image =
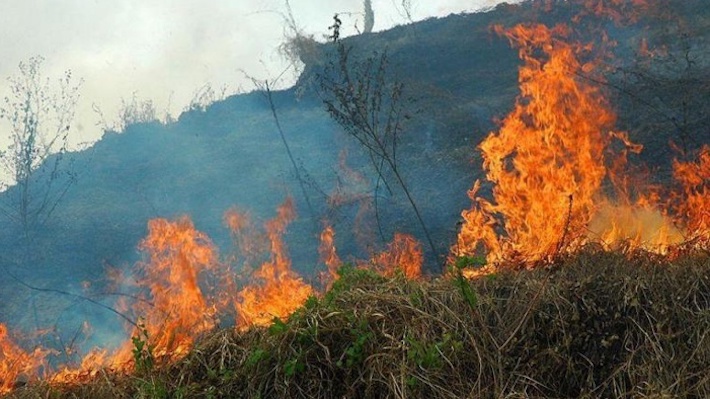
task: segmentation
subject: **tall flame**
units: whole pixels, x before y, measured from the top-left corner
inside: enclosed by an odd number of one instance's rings
[[[679,223],[685,226],[689,233],[689,239],[695,239],[704,240],[706,244],[710,244],[710,146],[705,144],[699,152],[697,162],[686,162],[674,161],[673,166],[674,178],[680,183],[682,192],[675,195],[676,213]]]
[[[594,64],[580,62],[579,57],[589,47],[569,42],[570,29],[561,24],[551,28],[538,24],[525,24],[506,30],[498,26],[496,30],[519,48],[519,54],[524,63],[519,72],[520,96],[513,111],[504,119],[499,132],[490,134],[480,145],[488,180],[493,184],[494,203],[476,196],[481,184],[476,182],[469,195],[475,203],[473,208],[463,213],[464,222],[454,250],[457,255],[475,252],[480,243],[490,251],[489,260],[494,262],[511,255],[527,260],[543,259],[552,255],[564,245],[575,241],[590,219],[595,209],[595,200],[606,174],[605,150],[611,139],[610,133],[616,119],[607,102],[596,87],[576,78],[576,72],[593,70]],[[505,236],[498,236],[499,226],[505,231]]]
[[[145,301],[138,302],[134,308],[134,312],[143,318],[148,336],[154,346],[155,356],[174,358],[184,355],[190,348],[198,335],[214,328],[216,324],[216,305],[205,296],[199,284],[199,277],[202,272],[216,269],[219,263],[215,248],[210,239],[203,233],[197,231],[189,218],[183,217],[175,221],[160,219],[151,220],[148,225],[148,235],[141,243],[139,247],[149,255],[148,261],[138,264],[139,268],[143,275],[138,281],[138,285],[148,287],[150,291],[150,304]]]
[[[335,245],[335,230],[330,224],[326,224],[320,235],[320,242],[318,250],[321,261],[327,266],[327,274],[322,274],[322,280],[325,282],[326,288],[330,288],[332,282],[338,278],[337,270],[343,264],[337,253]]]
[[[29,352],[24,350],[11,339],[6,325],[0,323],[0,394],[8,393],[13,389],[19,376],[32,377],[38,375],[43,367],[46,367],[46,357],[50,352],[41,348],[37,348]]]
[[[642,146],[632,143],[625,133],[613,131],[616,117],[604,95],[593,82],[602,80],[591,44],[572,42],[573,31],[564,24],[550,28],[540,24],[521,24],[509,29],[497,26],[493,29],[517,47],[523,64],[519,70],[520,95],[512,112],[504,119],[498,132],[491,133],[480,145],[486,178],[492,185],[493,201],[480,197],[481,184],[478,180],[469,192],[474,206],[462,213],[464,222],[452,252],[453,256],[469,255],[485,249],[490,264],[512,261],[530,266],[539,261],[547,261],[563,252],[573,251],[585,242],[597,241],[609,248],[629,246],[663,253],[685,240],[685,234],[664,211],[660,210],[660,193],[632,182],[627,165],[627,154],[641,152]],[[676,178],[694,188],[684,194],[688,201],[678,209],[697,222],[686,224],[689,229],[702,230],[706,216],[697,214],[705,202],[706,187],[699,188],[705,166],[702,157],[699,164],[675,164]],[[599,6],[603,6],[602,2],[587,2]]]
[[[523,64],[519,70],[520,93],[513,110],[480,145],[487,182],[476,181],[468,194],[474,205],[462,213],[464,221],[451,255],[469,255],[486,249],[489,266],[465,273],[468,277],[490,272],[503,261],[521,261],[527,265],[553,258],[559,253],[573,251],[586,242],[597,241],[610,248],[626,245],[664,252],[668,247],[688,239],[710,247],[710,146],[704,145],[695,161],[673,162],[673,174],[679,189],[662,199],[661,190],[642,190],[627,174],[627,153],[638,153],[643,148],[633,143],[624,132],[614,132],[616,116],[595,82],[602,80],[592,45],[573,41],[574,31],[566,25],[521,24],[507,30],[497,25],[494,30],[517,48]],[[226,262],[221,262],[214,244],[186,216],[177,220],[155,219],[148,223],[148,235],[138,246],[148,258],[136,264],[134,278],[115,275],[116,284],[130,284],[139,291],[138,300],[130,303],[126,297],[119,299],[115,308],[141,321],[139,326],[128,326],[129,334],[146,336],[156,358],[164,362],[179,359],[190,350],[198,336],[216,327],[224,312],[237,310],[237,328],[269,324],[274,317],[286,318],[315,291],[292,269],[283,236],[296,215],[291,197],[277,208],[277,217],[264,223],[265,234],[256,233],[247,214],[232,208],[223,216],[240,250],[239,260],[248,266],[260,265],[249,276],[248,284],[238,291]],[[40,347],[28,352],[10,338],[7,327],[0,323],[0,394],[11,391],[18,380],[43,375],[56,382],[79,381],[102,368],[129,370],[133,346],[129,339],[113,352],[100,348],[91,349],[77,365],[64,367],[53,374],[48,371],[47,357],[53,352]],[[372,200],[367,179],[347,166],[344,151],[339,158],[343,179],[328,200],[332,208],[351,203],[359,204],[355,223],[357,239],[369,249],[374,230],[369,222]],[[373,254],[368,261],[355,261],[359,267],[371,267],[387,277],[400,269],[408,278],[420,278],[423,259],[421,244],[408,234],[396,233],[384,251]],[[623,24],[637,20],[636,10],[649,10],[657,0],[575,0],[584,9],[573,22],[593,13]],[[336,279],[341,260],[335,248],[335,229],[327,223],[320,237],[319,255],[328,268],[327,285]],[[221,285],[218,293],[209,292],[206,282],[214,279]],[[490,187],[493,199],[489,200],[478,195]],[[545,0],[539,3],[550,7],[555,1]],[[640,43],[643,52],[649,52],[646,42]]]
[[[140,243],[139,248],[147,254],[148,260],[136,264],[136,277],[134,282],[121,274],[117,274],[115,284],[132,284],[141,291],[136,302],[128,303],[124,297],[117,304],[117,309],[138,318],[138,326],[129,326],[132,335],[148,342],[156,359],[162,362],[178,360],[188,352],[199,335],[214,328],[216,324],[217,301],[213,298],[206,296],[199,284],[201,274],[206,271],[216,272],[219,264],[216,250],[207,236],[195,229],[191,220],[185,216],[174,221],[158,218],[148,222],[148,236]],[[56,382],[80,381],[96,374],[98,369],[129,370],[133,365],[133,342],[127,339],[114,351],[98,348],[91,349],[76,366],[65,366],[51,376],[50,380]]]
[[[265,223],[265,229],[271,244],[271,256],[269,260],[262,264],[260,268],[253,273],[253,277],[259,280],[239,291],[235,305],[238,318],[238,327],[243,328],[253,325],[268,325],[275,317],[282,318],[286,317],[305,302],[307,298],[313,294],[313,288],[304,282],[296,273],[291,270],[291,262],[287,255],[286,247],[282,237],[289,223],[295,219],[295,211],[292,199],[288,197],[285,202],[277,208],[277,217]]]

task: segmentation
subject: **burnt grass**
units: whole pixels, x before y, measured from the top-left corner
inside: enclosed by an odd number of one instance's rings
[[[78,384],[52,385],[37,381],[15,390],[8,398],[406,398],[586,398],[609,397],[650,398],[710,398],[710,256],[707,252],[684,256],[672,261],[643,253],[628,254],[588,250],[549,266],[532,270],[507,270],[471,281],[448,277],[412,282],[401,276],[386,279],[368,271],[345,268],[340,279],[326,295],[310,300],[287,320],[275,320],[271,326],[239,332],[232,329],[216,331],[202,338],[191,353],[175,364],[145,367],[128,376],[101,370],[93,379]]]

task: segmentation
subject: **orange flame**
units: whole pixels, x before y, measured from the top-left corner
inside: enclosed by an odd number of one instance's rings
[[[28,378],[37,376],[42,368],[46,367],[46,357],[50,352],[41,348],[37,348],[30,352],[25,351],[10,338],[8,330],[4,324],[0,323],[0,394],[4,394],[12,391],[19,377],[23,376]]]
[[[507,260],[522,260],[529,265],[540,260],[547,260],[564,251],[573,251],[587,241],[598,241],[610,247],[626,245],[664,252],[668,246],[689,239],[710,243],[710,146],[703,147],[696,162],[673,162],[674,176],[681,189],[672,195],[668,208],[674,212],[674,218],[657,208],[661,202],[659,192],[641,193],[627,175],[627,153],[642,151],[622,132],[613,131],[616,117],[599,89],[580,75],[595,76],[597,62],[583,60],[591,57],[592,45],[572,42],[573,31],[563,24],[551,28],[537,24],[525,24],[510,29],[494,28],[518,48],[523,64],[519,71],[520,94],[512,112],[503,120],[499,131],[491,133],[481,145],[487,181],[492,185],[493,201],[480,197],[481,181],[476,181],[468,194],[474,205],[461,214],[465,220],[451,254],[455,256],[472,254],[482,249],[488,250],[488,267],[463,272],[468,278],[495,271],[495,265]],[[134,305],[121,298],[116,308],[141,317],[155,357],[164,362],[179,359],[191,348],[197,336],[215,327],[219,313],[230,307],[237,309],[237,328],[269,324],[274,317],[286,318],[314,292],[291,268],[283,236],[296,214],[290,197],[277,210],[277,217],[265,224],[266,236],[255,234],[248,216],[231,208],[223,217],[240,247],[245,264],[261,265],[252,275],[257,281],[238,292],[209,237],[196,230],[187,216],[175,221],[160,219],[149,221],[149,235],[139,244],[149,260],[137,264],[138,274],[134,285],[148,292]],[[34,378],[47,370],[46,358],[51,351],[39,348],[27,352],[10,339],[6,326],[0,323],[0,394],[11,391],[18,378]],[[374,254],[368,262],[357,262],[360,267],[371,266],[387,277],[400,268],[408,278],[420,278],[423,258],[421,245],[410,235],[396,233],[385,251]],[[76,367],[65,367],[49,378],[54,382],[71,382],[94,376],[100,367],[129,370],[132,346],[129,339],[114,353],[98,348],[91,350]],[[329,199],[331,207],[354,202],[360,204],[355,227],[370,240],[373,235],[364,218],[371,210],[371,197],[366,179],[346,166],[344,152],[339,159],[344,180]],[[605,16],[617,22],[632,22],[637,17],[628,10],[649,8],[653,0],[575,0],[587,7],[585,12]],[[336,252],[333,227],[327,224],[321,234],[320,254],[333,281],[341,261]],[[218,277],[223,291],[212,297],[203,286],[207,274]],[[615,190],[613,200],[607,196],[605,182]],[[116,275],[114,280],[125,285],[127,277]],[[256,261],[265,252],[270,253],[267,262]],[[622,147],[621,151],[612,151],[612,144]]]
[[[627,171],[627,152],[639,153],[642,147],[631,142],[625,133],[612,131],[616,117],[600,90],[580,75],[594,76],[597,66],[594,61],[582,62],[583,58],[591,56],[592,46],[571,42],[572,31],[564,24],[551,28],[538,24],[522,24],[506,30],[498,26],[493,29],[519,48],[519,55],[524,62],[519,71],[520,95],[512,112],[504,119],[498,132],[491,133],[480,145],[487,180],[492,183],[493,202],[477,196],[482,184],[477,181],[468,193],[474,204],[471,209],[462,212],[464,222],[452,252],[453,256],[472,255],[483,249],[488,251],[487,260],[490,264],[499,264],[506,260],[532,265],[539,261],[548,261],[561,252],[573,251],[587,241],[598,241],[611,248],[623,245],[665,253],[670,246],[683,242],[684,235],[663,212],[658,210],[659,194],[633,190]],[[608,180],[615,190],[615,199],[608,198],[603,187]],[[620,151],[613,151],[611,144],[616,140],[624,148]]]
[[[288,197],[285,202],[277,208],[277,217],[265,223],[265,229],[271,244],[271,258],[252,274],[260,281],[246,287],[237,294],[236,308],[239,328],[245,328],[252,325],[268,325],[275,317],[284,318],[290,315],[293,311],[304,303],[307,298],[313,294],[313,289],[291,270],[291,262],[287,256],[286,247],[282,237],[288,225],[296,217],[292,199]]]
[[[464,221],[455,249],[456,255],[473,254],[481,243],[490,251],[489,260],[494,262],[515,254],[525,260],[543,259],[556,253],[560,246],[574,241],[589,221],[595,208],[594,201],[606,174],[604,153],[615,118],[604,98],[594,86],[574,78],[580,70],[593,70],[594,64],[583,64],[577,55],[588,49],[584,46],[568,43],[569,29],[561,24],[551,29],[543,25],[517,25],[509,30],[495,29],[520,48],[519,53],[525,64],[520,68],[519,77],[521,93],[514,110],[504,120],[499,132],[490,134],[480,145],[488,180],[494,184],[493,193],[495,204],[475,196],[481,185],[477,182],[468,194],[477,205],[462,214]],[[499,223],[506,234],[501,238],[497,232]],[[539,59],[538,51],[545,55],[545,59]]]
[[[386,250],[372,256],[369,263],[374,266],[375,270],[384,276],[392,276],[397,270],[401,270],[408,279],[418,279],[422,275],[423,253],[421,245],[415,238],[410,235],[402,233],[395,233],[392,242],[389,243]],[[365,267],[368,264],[360,262],[358,266]]]
[[[697,162],[686,162],[674,161],[673,165],[674,177],[680,184],[683,192],[675,195],[677,204],[675,209],[679,224],[684,225],[689,233],[689,238],[703,240],[710,245],[710,146],[705,144],[699,152]]]
[[[608,249],[627,248],[640,248],[665,255],[671,247],[681,243],[685,240],[683,232],[674,225],[671,219],[656,209],[639,204],[631,205],[617,205],[605,202],[598,209],[589,225],[590,238],[601,243]],[[599,232],[597,237],[595,232]]]
[[[139,248],[147,253],[149,259],[136,265],[139,275],[133,285],[148,290],[149,296],[129,305],[123,297],[117,307],[138,316],[141,331],[134,327],[132,334],[147,340],[156,359],[163,362],[177,360],[188,352],[199,335],[215,327],[217,306],[212,298],[206,297],[199,285],[200,274],[208,270],[215,271],[219,263],[214,246],[206,235],[196,230],[188,216],[174,221],[155,219],[148,222],[148,236],[140,243]],[[54,382],[78,382],[94,376],[100,368],[127,370],[131,368],[133,344],[131,340],[126,340],[115,352],[97,348],[90,350],[76,367],[64,367],[49,379]],[[114,272],[113,278],[125,281],[126,277]],[[122,281],[113,281],[116,285]]]
[[[49,381],[57,383],[79,383],[96,376],[101,368],[126,369],[128,364],[126,359],[114,353],[110,353],[106,349],[92,348],[82,359],[79,365],[75,367],[64,366],[60,370],[49,377]]]
[[[585,11],[578,15],[577,19],[587,13],[591,14],[595,16],[609,19],[618,24],[626,24],[636,22],[643,14],[648,12],[654,5],[655,0],[582,0]]]
[[[134,312],[144,320],[148,336],[154,347],[154,354],[159,358],[166,357],[173,360],[182,356],[189,350],[197,336],[216,327],[216,306],[206,297],[199,285],[199,277],[202,272],[216,269],[219,263],[215,248],[208,237],[195,229],[191,220],[187,217],[183,217],[174,222],[163,219],[152,219],[148,225],[148,235],[141,243],[139,247],[149,255],[148,261],[137,265],[144,276],[138,280],[138,284],[149,288],[151,302],[138,302],[134,307]]]
[[[245,288],[238,293],[225,265],[220,262],[216,249],[208,237],[196,229],[188,216],[174,221],[155,219],[148,222],[148,236],[140,243],[139,248],[147,254],[147,261],[137,263],[134,280],[115,270],[109,270],[111,284],[114,288],[128,284],[148,292],[133,303],[129,303],[126,297],[120,298],[115,307],[119,312],[140,317],[139,328],[133,328],[132,334],[148,341],[156,360],[166,362],[177,360],[189,351],[199,335],[217,326],[217,316],[226,310],[228,303],[238,311],[238,327],[269,324],[273,317],[287,317],[313,293],[313,289],[292,271],[282,237],[288,224],[295,218],[293,203],[289,197],[278,209],[278,216],[265,224],[271,257],[253,275],[259,282]],[[99,370],[105,368],[126,372],[132,368],[133,342],[128,339],[114,351],[98,348],[91,349],[76,366],[62,366],[58,371],[49,374],[48,380],[54,383],[78,383],[96,375]],[[38,376],[40,370],[46,368],[45,358],[51,351],[40,349],[30,352],[25,351],[9,339],[6,327],[0,323],[0,393],[10,392],[19,377],[25,375],[29,378]],[[260,247],[260,237],[253,233],[248,218],[233,209],[225,213],[225,222],[247,247],[248,257],[257,257]],[[211,278],[217,280],[220,289],[213,296],[200,285]]]
[[[343,264],[337,253],[334,241],[335,239],[335,232],[333,228],[330,224],[327,223],[320,235],[320,242],[318,250],[321,261],[326,265],[328,270],[327,275],[322,275],[322,279],[326,284],[327,290],[331,285],[338,277],[337,269]]]

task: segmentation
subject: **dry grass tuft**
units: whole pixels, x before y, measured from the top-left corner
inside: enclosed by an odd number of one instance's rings
[[[443,278],[428,282],[412,282],[400,276],[385,279],[363,270],[348,269],[325,297],[310,300],[287,321],[275,321],[271,327],[238,332],[223,329],[205,338],[184,360],[141,376],[117,376],[105,373],[89,384],[61,387],[37,384],[16,390],[11,397],[22,398],[172,397],[227,398],[463,398],[582,398],[615,397],[626,398],[710,398],[710,257],[705,253],[669,262],[640,252],[630,260],[623,254],[589,250],[548,268],[516,272],[510,271],[468,282]]]

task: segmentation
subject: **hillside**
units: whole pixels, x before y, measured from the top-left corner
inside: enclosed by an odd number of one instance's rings
[[[466,283],[451,279],[412,282],[400,275],[388,279],[364,270],[345,269],[331,291],[320,299],[313,298],[286,320],[275,320],[270,326],[242,331],[227,329],[207,334],[183,360],[163,367],[149,367],[129,375],[107,372],[78,384],[35,384],[17,390],[7,398],[253,398],[262,397],[285,398],[502,398],[655,398],[664,397],[703,398],[710,395],[710,340],[706,339],[710,328],[710,258],[705,254],[668,262],[638,252],[633,260],[621,253],[604,253],[591,249],[546,269],[523,272],[506,272]]]
[[[229,231],[222,222],[223,213],[233,205],[250,212],[257,218],[266,219],[287,195],[294,196],[299,217],[288,231],[287,241],[295,267],[309,275],[318,262],[317,241],[323,215],[332,214],[342,252],[356,256],[366,254],[365,247],[353,245],[352,232],[358,202],[348,203],[329,211],[326,196],[334,191],[344,172],[338,165],[340,151],[347,150],[347,166],[368,178],[367,186],[354,188],[371,194],[374,186],[373,175],[360,148],[330,119],[313,87],[301,91],[297,87],[272,94],[279,120],[304,178],[315,214],[311,216],[275,125],[267,98],[261,91],[234,96],[200,111],[184,113],[175,123],[164,125],[157,123],[128,126],[122,134],[109,132],[89,150],[74,154],[74,169],[79,177],[48,223],[36,236],[38,250],[26,261],[15,239],[19,234],[10,225],[3,235],[3,262],[19,277],[42,287],[60,288],[79,293],[81,281],[99,281],[105,277],[105,266],[125,267],[140,258],[136,247],[146,232],[146,223],[150,218],[190,215],[199,229],[207,233],[222,249],[231,246]],[[408,76],[406,84],[418,107],[404,137],[403,169],[443,252],[454,237],[459,212],[469,203],[465,193],[475,176],[473,145],[493,127],[491,116],[504,112],[516,94],[516,54],[507,44],[489,33],[488,26],[499,15],[477,14],[428,21],[371,36],[350,38],[343,42],[365,53],[389,48],[393,76]],[[15,282],[4,280],[3,293],[12,291],[15,302],[1,301],[2,314],[24,326],[57,324],[55,312],[39,312],[40,321],[30,319],[25,305],[30,297],[37,303],[59,302],[66,306],[65,299],[26,290]],[[387,241],[396,230],[421,236],[400,192],[380,198]],[[429,69],[418,68],[415,75],[408,68],[422,49],[440,56],[428,58]],[[450,37],[451,29],[473,33],[461,44]],[[440,272],[441,261],[430,258],[426,267],[433,273]],[[310,65],[301,80],[307,84],[317,72]],[[453,75],[466,82],[451,82]],[[502,67],[490,63],[503,61]]]
[[[483,13],[447,16],[398,27],[378,33],[343,38],[339,43],[315,43],[300,55],[306,66],[295,87],[272,93],[256,90],[183,113],[175,122],[131,124],[122,132],[107,132],[92,148],[71,154],[77,179],[45,225],[24,243],[21,228],[8,222],[0,236],[0,259],[5,277],[0,279],[0,326],[7,324],[12,331],[46,331],[33,342],[48,348],[61,348],[65,359],[52,354],[51,365],[80,362],[77,353],[95,346],[118,347],[126,327],[132,330],[138,318],[159,307],[158,292],[181,296],[185,287],[159,285],[173,278],[173,274],[149,274],[156,264],[187,265],[206,332],[241,321],[239,297],[272,270],[279,282],[276,288],[263,284],[263,292],[271,290],[292,297],[289,310],[299,306],[299,300],[321,292],[335,276],[334,267],[325,260],[322,232],[335,231],[329,244],[339,263],[365,264],[389,276],[411,259],[394,252],[409,243],[410,254],[426,279],[441,274],[454,259],[473,259],[481,267],[479,256],[518,269],[533,268],[590,243],[634,247],[633,236],[616,241],[587,237],[598,206],[613,215],[622,205],[657,207],[646,213],[634,209],[631,213],[671,226],[669,235],[703,242],[710,218],[703,209],[704,194],[708,192],[707,161],[697,160],[699,150],[710,143],[710,9],[701,0],[661,0],[656,7],[634,9],[637,2],[611,1],[612,8],[594,7],[591,1],[529,1],[519,5],[502,5]],[[389,191],[374,170],[368,154],[345,126],[336,122],[323,104],[330,98],[321,82],[337,71],[343,49],[349,51],[348,65],[355,67],[387,53],[386,81],[401,83],[402,135],[396,139],[398,170],[410,192],[394,182],[394,172],[383,172]],[[581,395],[619,372],[606,368],[593,382],[572,387],[543,386],[554,382],[531,381],[546,396],[551,391]],[[535,57],[571,60],[578,68],[564,69],[548,82],[535,87],[533,73],[544,75],[555,68],[547,66]],[[496,301],[536,278],[505,274],[505,282],[483,297]],[[426,301],[450,301],[451,280],[421,283],[433,296]],[[538,153],[554,171],[537,176],[538,163],[526,170],[514,158]],[[683,183],[672,178],[681,162],[694,171],[683,194],[697,202],[686,201],[674,190]],[[534,214],[538,224],[530,224],[526,218],[515,232],[500,215]],[[151,306],[127,311],[132,328],[114,309],[131,299]],[[503,135],[505,125],[532,132],[533,147],[523,147],[523,133]],[[701,299],[693,318],[707,309],[707,284],[693,287]],[[508,193],[493,184],[490,167],[509,178]],[[227,297],[231,301],[224,315],[207,311],[219,307],[206,299]],[[410,202],[417,202],[422,220],[430,232],[435,252],[427,240]],[[610,285],[626,284],[627,264],[617,259],[611,262],[625,270]],[[667,278],[684,282],[673,260],[658,260],[674,270]],[[362,375],[348,375],[357,390],[342,395],[367,395],[358,384]],[[160,237],[161,227],[181,242],[173,247]],[[541,248],[526,248],[514,238],[528,237]],[[707,380],[691,380],[697,392],[707,392]],[[708,266],[703,254],[690,262],[700,270]],[[614,367],[628,367],[635,358],[615,359]],[[584,195],[574,190],[587,184],[599,191]],[[519,371],[518,365],[501,365],[496,373]],[[160,309],[161,317],[176,317],[176,308]],[[489,383],[501,389],[500,374],[491,374]],[[504,324],[507,310],[488,315]],[[523,205],[501,210],[504,198]],[[0,195],[0,201],[10,204],[13,188]],[[540,104],[559,107],[543,117]],[[184,248],[195,244],[207,261]],[[549,44],[537,42],[541,32],[552,36]],[[229,339],[265,335],[264,329]],[[569,359],[554,358],[559,372]],[[552,90],[569,82],[569,94]],[[655,341],[638,343],[640,350],[655,346]],[[523,184],[537,184],[543,198]],[[597,120],[573,120],[579,112]],[[535,235],[545,227],[552,231],[546,238]],[[531,89],[551,87],[549,93],[532,93]],[[402,299],[381,287],[394,303]],[[456,389],[485,389],[463,383]],[[426,391],[427,381],[409,388]],[[548,301],[539,312],[561,304]],[[559,286],[574,286],[577,276]],[[632,334],[648,332],[646,324]],[[551,153],[534,146],[543,142]],[[603,176],[592,180],[584,172]],[[476,290],[489,290],[485,281]],[[422,365],[410,362],[403,370]],[[250,387],[267,395],[273,391]]]

